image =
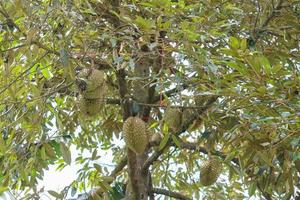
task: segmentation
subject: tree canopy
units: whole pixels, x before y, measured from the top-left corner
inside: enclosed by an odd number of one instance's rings
[[[9,0],[0,2],[0,131],[0,193],[8,190],[24,191],[23,199],[38,199],[42,191],[37,190],[37,181],[42,178],[49,165],[56,164],[60,170],[73,161],[83,166],[78,172],[78,178],[62,191],[47,191],[57,199],[66,199],[68,194],[85,193],[89,199],[129,199],[136,200],[151,199],[247,199],[252,196],[267,199],[299,199],[300,146],[300,0],[152,0]],[[111,170],[97,162],[103,151],[111,151],[115,168]],[[89,151],[91,156],[79,155],[75,157],[70,150],[72,144],[79,152]],[[212,165],[209,175],[215,173],[216,177],[205,182],[205,168]]]

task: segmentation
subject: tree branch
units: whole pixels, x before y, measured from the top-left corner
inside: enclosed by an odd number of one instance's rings
[[[176,88],[178,87],[169,90],[165,92],[163,96],[162,97],[164,100],[164,96],[170,97],[171,96],[178,93],[179,92],[189,87],[188,86],[187,84],[183,84],[182,86],[181,84],[181,88]],[[160,101],[161,99],[161,94],[159,95],[154,97],[152,102],[154,103]]]
[[[186,121],[186,123],[182,125],[181,130],[174,134],[177,136],[186,131],[188,128],[194,121],[195,120],[212,106],[215,101],[217,100],[218,96],[213,96],[207,103],[203,108],[197,110],[199,111],[194,113],[193,114],[190,119]],[[161,149],[152,154],[145,162],[143,168],[143,170],[147,170],[159,157],[159,156],[163,154],[164,150],[168,148],[172,143],[172,139],[170,137],[166,145]]]
[[[150,190],[150,193],[162,194],[163,195],[171,197],[182,200],[192,200],[192,198],[190,198],[180,193],[171,191],[165,189],[157,188],[153,188],[151,192]]]
[[[180,148],[184,148],[185,149],[198,151],[204,154],[208,154],[209,153],[206,149],[205,147],[200,147],[198,143],[185,142],[181,141],[180,137],[178,140],[180,141]],[[227,155],[220,151],[211,151],[210,153],[213,155],[217,156],[223,159],[223,160],[225,159]],[[237,158],[233,158],[231,161],[237,165],[239,165],[239,162]]]
[[[127,162],[127,156],[124,156],[115,168],[111,173],[110,176],[112,177],[116,177],[119,172],[126,166]]]
[[[254,38],[253,37],[255,43],[260,37],[262,32],[264,32],[265,27],[267,27],[271,20],[276,16],[276,12],[277,12],[282,8],[283,0],[279,0],[277,4],[272,10],[262,24],[258,29],[254,29],[254,34],[253,32]]]

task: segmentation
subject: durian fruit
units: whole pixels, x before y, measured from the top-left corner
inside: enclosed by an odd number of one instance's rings
[[[102,99],[85,99],[85,98],[81,96],[79,99],[78,106],[81,113],[86,116],[91,117],[96,115],[99,114],[100,111],[103,103],[104,102],[100,100]]]
[[[107,86],[105,82],[100,86],[99,86],[94,90],[87,90],[82,93],[83,96],[88,99],[101,99],[103,102],[107,93]]]
[[[147,103],[147,102],[149,98],[148,90],[149,86],[150,64],[151,65],[149,62],[146,61],[149,59],[145,58],[139,61],[137,66],[135,66],[133,74],[136,79],[132,82],[133,86],[133,97],[139,102],[143,103]]]
[[[215,183],[217,180],[222,170],[222,163],[216,158],[210,158],[209,160],[204,162],[201,167],[200,170],[200,183],[204,186],[209,186]]]
[[[81,70],[79,74],[78,73],[77,78],[85,81],[87,85],[86,86],[85,91],[92,91],[99,87],[100,86],[102,86],[105,81],[105,75],[103,71],[92,68],[88,69],[86,68],[82,70]]]
[[[182,121],[182,113],[180,109],[178,108],[174,108],[168,107],[165,111],[164,115],[163,120],[168,126],[170,130],[174,132],[178,131],[181,127]]]
[[[184,109],[182,113],[182,123],[183,125],[187,123],[188,122],[193,119],[193,115],[194,111],[193,109]]]
[[[144,121],[138,117],[130,117],[124,122],[123,127],[123,129],[124,139],[127,147],[129,148],[137,154],[142,154],[145,150],[148,143],[148,136],[146,130],[146,126]]]
[[[202,107],[206,105],[208,100],[212,97],[208,95],[196,95],[198,96],[194,96],[194,99],[196,106]]]

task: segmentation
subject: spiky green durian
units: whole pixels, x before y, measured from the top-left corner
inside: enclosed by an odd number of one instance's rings
[[[180,109],[178,108],[174,108],[168,107],[165,111],[164,115],[163,120],[168,126],[170,130],[175,132],[179,130],[181,128],[182,120],[182,113]]]
[[[84,95],[84,91],[85,92],[93,91],[101,86],[105,83],[105,75],[103,71],[92,68],[88,69],[83,69],[77,76],[77,82],[84,82],[84,87],[79,87],[79,91]]]
[[[194,114],[194,110],[192,109],[184,109],[182,113],[182,123],[183,125],[187,123],[188,122],[189,122],[194,119],[194,115],[192,114]]]
[[[91,116],[96,116],[100,111],[103,104],[103,102],[99,99],[85,99],[85,98],[81,96],[79,99],[78,106],[80,110],[80,112],[86,116],[93,117]]]
[[[196,106],[202,107],[206,105],[208,100],[212,97],[209,95],[196,95],[198,96],[194,96],[194,99]]]
[[[124,122],[123,127],[123,133],[125,142],[127,147],[129,148],[137,154],[142,154],[145,150],[148,143],[148,137],[146,131],[146,126],[144,121],[138,117],[130,117]]]
[[[133,95],[134,99],[138,101],[138,102],[147,103],[149,96],[148,92],[149,86],[150,65],[151,64],[147,62],[147,59],[144,59],[137,63],[139,64],[135,66],[133,74],[134,75],[134,79],[132,83],[133,85]]]
[[[207,186],[211,185],[216,182],[222,170],[222,163],[216,158],[212,158],[207,161],[205,161],[202,165],[200,169],[200,182],[203,186]]]
[[[82,93],[83,96],[87,99],[101,99],[99,100],[104,101],[107,93],[107,86],[105,82],[102,85],[93,90],[88,90]]]

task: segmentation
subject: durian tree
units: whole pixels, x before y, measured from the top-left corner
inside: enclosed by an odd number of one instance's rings
[[[37,180],[43,179],[44,171],[54,164],[59,170],[74,161],[83,167],[78,172],[78,177],[62,191],[47,191],[56,199],[67,199],[67,194],[86,193],[88,199],[125,199],[136,200],[151,199],[248,199],[254,197],[261,199],[299,199],[300,137],[300,2],[295,0],[144,0],[4,0],[0,2],[0,173],[0,192],[13,191],[23,193],[22,199],[41,199],[40,195],[46,191],[37,190]],[[111,169],[96,162],[104,151],[111,151],[115,168]],[[89,151],[91,156],[80,154],[75,157],[69,146],[75,146],[78,152]]]

